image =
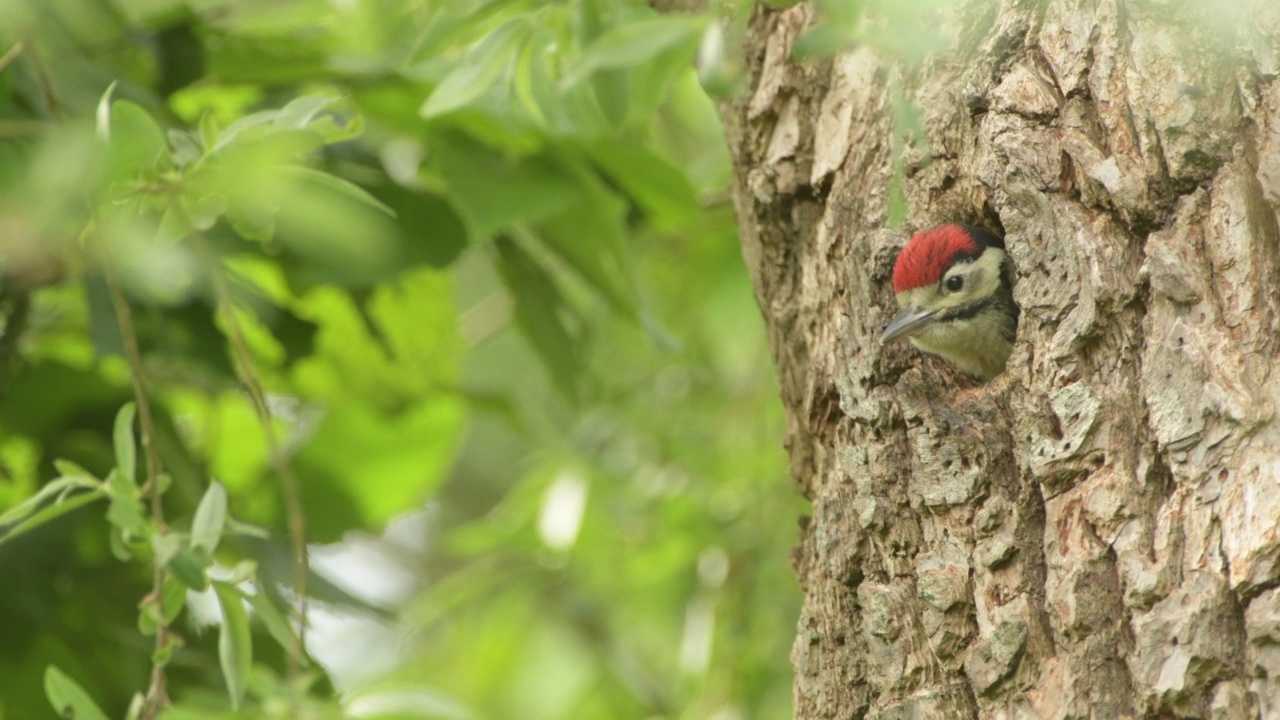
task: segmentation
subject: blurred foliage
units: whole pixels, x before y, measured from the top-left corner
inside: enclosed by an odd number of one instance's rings
[[[920,109],[904,91],[903,74],[921,71],[927,59],[953,47],[957,41],[954,9],[960,4],[958,0],[814,0],[817,19],[798,36],[792,46],[793,59],[800,61],[817,60],[860,49],[869,50],[884,65],[883,76],[893,123],[888,145],[893,171],[888,188],[887,227],[898,227],[906,221],[908,212],[905,187],[908,175],[930,164],[933,160]]]
[[[158,708],[153,666],[165,669],[170,718],[344,717],[705,718],[788,717],[790,705],[789,653],[799,596],[786,559],[802,504],[786,476],[779,405],[760,321],[739,254],[727,186],[730,164],[713,105],[700,86],[732,87],[719,24],[704,16],[664,16],[629,0],[0,0],[0,530],[0,718],[151,716]],[[296,476],[312,556],[306,663],[291,671],[295,575],[290,553],[288,475]]]

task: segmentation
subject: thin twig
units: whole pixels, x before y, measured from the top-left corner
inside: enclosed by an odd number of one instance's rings
[[[226,322],[226,331],[242,382],[254,406],[265,435],[270,459],[280,482],[284,499],[293,558],[293,590],[297,600],[296,610],[298,631],[289,652],[288,667],[290,678],[296,680],[299,674],[305,650],[308,560],[305,516],[302,507],[300,485],[274,429],[270,408],[236,312],[220,259],[214,256],[201,232],[193,229],[191,238],[201,261],[212,277],[217,304]],[[194,227],[180,201],[177,206],[184,223]]]
[[[156,447],[155,426],[146,388],[145,374],[132,315],[111,261],[98,233],[102,227],[91,207],[91,234],[86,232],[86,240],[97,246],[112,305],[123,340],[131,376],[141,433],[141,444],[146,464],[147,480],[141,492],[149,497],[153,521],[159,533],[167,530],[162,500],[160,478],[162,467]],[[153,720],[169,703],[166,674],[163,663],[154,660],[141,715],[142,720]],[[58,123],[65,124],[66,114],[54,88],[52,74],[33,42],[27,55],[35,70],[36,77],[47,106]],[[167,574],[163,566],[157,563],[153,569],[153,586],[149,596],[156,603],[157,625],[154,657],[159,657],[169,639],[170,631],[166,621],[163,590]],[[15,56],[25,45],[20,43],[7,53]]]
[[[140,440],[146,464],[146,481],[141,492],[150,499],[152,518],[158,532],[163,533],[168,530],[164,515],[161,482],[162,465],[156,447],[155,425],[147,393],[144,369],[131,309],[125,297],[111,260],[99,237],[94,239],[99,246],[100,258],[109,293],[123,341],[130,371],[141,432]],[[149,684],[144,700],[143,719],[150,720],[168,705],[167,680],[163,663],[153,662]],[[158,656],[169,639],[169,628],[165,622],[164,589],[166,574],[164,567],[156,562],[153,574],[152,598],[156,604],[158,619],[155,646]]]
[[[21,40],[17,40],[13,45],[3,56],[0,56],[0,73],[13,62],[24,49],[24,44]]]

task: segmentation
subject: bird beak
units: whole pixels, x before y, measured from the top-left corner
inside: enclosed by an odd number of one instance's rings
[[[936,311],[923,309],[913,306],[908,306],[902,310],[886,328],[880,338],[883,345],[917,333],[933,321]]]

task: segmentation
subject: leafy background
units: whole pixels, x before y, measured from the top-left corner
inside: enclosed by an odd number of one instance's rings
[[[735,77],[717,17],[661,14],[629,0],[56,0],[0,3],[0,287],[0,718],[148,716],[160,708],[143,700],[156,664],[168,675],[169,717],[773,718],[790,716],[790,650],[799,596],[787,559],[802,503],[786,475],[779,404],[762,328],[740,257],[727,185],[731,167],[709,89],[731,92]],[[291,670],[289,502],[271,440],[299,485],[311,556],[308,650],[313,662]],[[150,429],[136,406],[132,377],[141,376]],[[152,479],[146,436],[164,475]],[[163,487],[163,518],[149,503]]]

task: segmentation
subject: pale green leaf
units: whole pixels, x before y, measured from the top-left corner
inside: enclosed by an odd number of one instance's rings
[[[163,163],[169,163],[166,139],[163,130],[147,111],[137,104],[123,100],[117,100],[111,104],[109,116],[108,165],[108,177],[114,181],[133,180]]]
[[[219,142],[219,133],[216,119],[211,112],[204,112],[200,118],[198,127],[202,148],[205,153],[212,152]]]
[[[170,145],[173,150],[174,160],[179,167],[185,167],[199,160],[202,155],[202,151],[190,134],[183,131],[171,128],[166,134]]]
[[[336,175],[303,166],[296,166],[289,169],[301,180],[312,182],[319,186],[337,193],[383,213],[393,218],[397,216],[395,211],[358,185]]]
[[[99,489],[89,492],[76,495],[43,508],[6,530],[0,529],[0,544],[86,505],[104,496],[103,492]]]
[[[133,497],[116,495],[112,496],[107,515],[107,519],[113,526],[130,535],[138,536],[145,533],[147,526],[147,520],[144,514],[141,502]]]
[[[45,693],[50,703],[59,716],[71,720],[108,720],[106,716],[89,695],[80,685],[56,667],[50,664],[46,670],[44,677]]]
[[[192,548],[201,551],[211,558],[219,543],[227,519],[227,492],[220,482],[212,481],[206,490],[197,508],[193,521],[191,543]]]
[[[207,589],[209,583],[209,579],[205,571],[205,562],[188,550],[178,553],[165,566],[174,577],[193,590],[200,591]]]
[[[0,526],[14,523],[36,512],[47,502],[76,489],[86,488],[101,491],[102,485],[85,472],[83,474],[65,475],[47,483],[33,496],[0,514]],[[55,461],[55,466],[59,465],[62,461]],[[54,502],[63,502],[65,499]]]
[[[127,402],[120,410],[115,419],[113,437],[116,465],[122,480],[131,484],[136,482],[136,462],[137,448],[133,429],[136,412],[136,405],[132,402]]]
[[[496,28],[464,55],[457,65],[434,90],[420,111],[421,117],[432,118],[468,106],[490,89],[511,63],[513,54],[527,25],[523,18],[513,18]]]
[[[222,620],[218,645],[220,666],[225,680],[233,709],[238,709],[242,703],[246,692],[252,661],[252,640],[248,615],[239,592],[235,586],[221,581],[214,581],[213,586],[222,611]]]
[[[302,129],[316,119],[320,112],[337,101],[335,97],[319,95],[301,96],[291,101],[277,112],[272,123],[272,131],[290,129]]]
[[[97,105],[96,112],[96,131],[99,137],[104,140],[110,140],[111,106],[111,100],[118,81],[113,81],[102,95]]]
[[[531,35],[524,44],[516,60],[513,76],[513,88],[517,98],[526,111],[539,126],[546,126],[548,122],[539,102],[535,86],[535,70],[542,61],[540,56],[541,47],[536,41],[537,35]]]
[[[242,594],[250,602],[256,616],[276,642],[286,651],[291,651],[296,641],[296,636],[291,625],[282,612],[276,607],[265,593],[260,590],[252,594]]]
[[[562,88],[571,88],[600,70],[624,68],[641,65],[669,49],[686,42],[692,42],[702,30],[703,22],[695,18],[680,16],[662,16],[647,20],[623,24],[612,29],[600,37],[587,48],[574,68],[562,81]]]

